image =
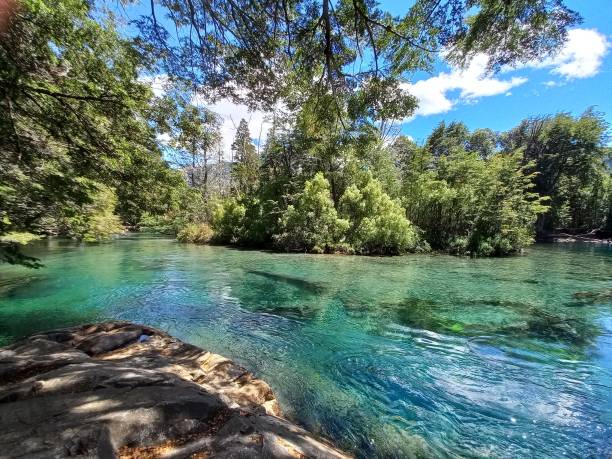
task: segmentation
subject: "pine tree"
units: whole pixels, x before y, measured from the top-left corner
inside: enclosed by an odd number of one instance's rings
[[[232,173],[234,191],[238,194],[246,194],[255,190],[259,182],[259,159],[254,145],[251,140],[248,124],[245,119],[241,119],[231,148],[234,163]]]

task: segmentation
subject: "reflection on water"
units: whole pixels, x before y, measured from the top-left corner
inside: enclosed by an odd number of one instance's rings
[[[47,265],[39,271],[0,265],[0,342],[5,343],[39,330],[97,320],[115,318],[146,323],[168,331],[183,339],[223,354],[248,367],[271,384],[288,416],[362,457],[550,457],[571,456],[607,457],[612,451],[612,249],[603,246],[555,245],[533,247],[526,256],[493,260],[424,255],[386,258],[276,254],[177,244],[167,239],[133,236],[108,244],[87,246],[54,240],[31,249]]]

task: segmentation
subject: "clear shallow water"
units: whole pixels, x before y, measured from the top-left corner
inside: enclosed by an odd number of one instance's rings
[[[39,270],[0,265],[0,345],[36,331],[103,319],[131,320],[159,327],[182,339],[234,359],[270,383],[288,416],[362,457],[575,457],[608,457],[612,452],[612,248],[603,246],[557,245],[534,246],[526,256],[491,260],[422,255],[390,258],[278,254],[178,244],[170,240],[137,236],[102,245],[82,245],[52,240],[31,250],[47,265]]]

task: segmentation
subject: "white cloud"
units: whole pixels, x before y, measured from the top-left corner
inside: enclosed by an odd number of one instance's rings
[[[169,134],[165,133],[160,133],[162,134],[157,134],[156,139],[159,142],[164,145],[169,145],[171,138]]]
[[[537,64],[536,67],[553,67],[552,73],[558,74],[568,79],[574,79],[592,77],[598,73],[602,65],[604,56],[607,54],[610,44],[606,36],[594,29],[573,29],[568,32],[568,39],[558,54]]]
[[[611,43],[605,35],[595,29],[582,29],[578,28],[568,31],[567,40],[557,53],[545,59],[504,67],[504,72],[525,68],[534,68],[538,69],[549,68],[552,74],[560,75],[566,80],[580,79],[594,76],[599,73],[605,57],[611,47]],[[544,84],[549,87],[558,86],[563,84],[552,81],[548,81]]]
[[[213,104],[206,104],[207,108],[221,116],[222,120],[221,131],[224,155],[226,159],[231,158],[231,146],[241,119],[245,119],[248,122],[251,138],[255,140],[255,144],[260,141],[265,142],[271,124],[267,118],[266,113],[259,111],[252,111],[245,105],[241,104],[237,104],[228,99],[222,99]],[[197,99],[194,103],[198,103]]]
[[[505,94],[512,88],[524,84],[528,79],[521,77],[514,77],[504,80],[488,76],[487,71],[487,55],[481,54],[474,57],[468,67],[464,69],[452,68],[450,73],[443,72],[436,76],[413,83],[404,83],[403,88],[419,99],[419,106],[414,114],[424,116],[449,112],[457,103],[475,103],[479,98]],[[451,99],[450,92],[460,90],[458,99]]]

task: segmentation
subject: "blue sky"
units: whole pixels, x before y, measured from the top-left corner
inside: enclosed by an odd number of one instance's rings
[[[580,13],[584,21],[570,30],[568,41],[558,55],[513,70],[506,69],[494,75],[486,75],[484,71],[484,56],[475,59],[466,70],[452,69],[441,60],[431,74],[421,72],[411,77],[405,87],[420,100],[420,106],[415,115],[401,124],[401,132],[410,136],[418,142],[422,142],[439,122],[463,121],[470,129],[489,128],[498,131],[508,130],[528,116],[551,114],[563,111],[578,115],[591,106],[605,114],[607,121],[612,124],[612,0],[565,0],[566,5]],[[218,112],[224,119],[222,131],[227,151],[234,135],[236,126],[241,118],[247,119],[252,135],[256,138],[262,133],[262,141],[269,126],[263,113],[250,111],[244,106],[234,104],[228,101],[221,101],[209,107]],[[381,0],[381,8],[399,16],[406,12],[412,2],[405,0]],[[139,5],[128,7],[127,13],[130,19],[136,19],[141,14],[150,12],[149,2],[143,2]],[[126,28],[127,33],[134,33],[134,28]]]
[[[552,114],[563,111],[579,114],[591,106],[604,113],[607,121],[612,123],[612,0],[569,0],[565,3],[583,16],[583,22],[570,31],[569,41],[557,57],[512,71],[504,71],[490,77],[475,75],[479,69],[477,62],[472,74],[454,73],[445,63],[440,63],[431,75],[420,75],[413,82],[412,90],[417,89],[422,98],[420,111],[425,111],[402,125],[402,133],[409,135],[418,141],[422,141],[440,121],[463,121],[471,129],[487,127],[497,131],[506,130],[518,124],[523,118],[535,115]],[[396,0],[384,0],[381,6],[399,15],[405,2]],[[461,88],[445,90],[450,86]],[[439,99],[441,93],[446,100]]]

